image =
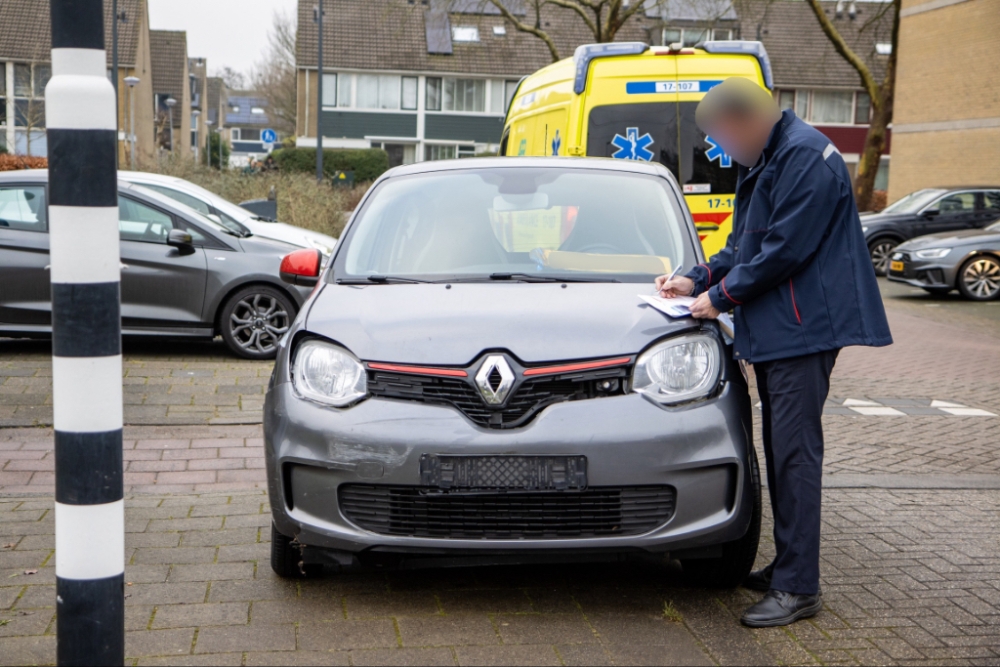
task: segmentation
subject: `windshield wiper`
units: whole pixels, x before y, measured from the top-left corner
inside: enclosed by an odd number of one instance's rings
[[[508,280],[526,282],[542,282],[567,283],[572,282],[577,283],[598,282],[619,283],[619,280],[611,278],[591,278],[554,276],[517,272],[510,273],[506,272],[491,273],[489,279],[495,281]]]
[[[434,281],[395,276],[383,275],[370,275],[363,278],[353,279],[336,279],[337,284],[353,285],[368,284],[378,284],[397,283],[418,284],[433,283]]]

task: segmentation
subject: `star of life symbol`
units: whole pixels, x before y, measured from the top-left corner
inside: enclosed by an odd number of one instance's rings
[[[556,129],[554,138],[551,143],[552,151],[552,156],[558,156],[561,145],[561,140],[560,133],[559,129]]]
[[[610,143],[619,149],[611,155],[614,158],[621,159],[651,161],[655,154],[647,148],[655,142],[648,132],[640,137],[638,127],[630,127],[626,129],[626,136],[616,134]]]
[[[706,151],[706,156],[710,161],[719,160],[720,167],[729,168],[732,166],[732,160],[731,156],[727,155],[718,143],[708,135],[705,136],[705,141],[710,147],[708,151]]]

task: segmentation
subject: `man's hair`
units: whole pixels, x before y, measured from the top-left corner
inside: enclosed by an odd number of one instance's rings
[[[776,105],[770,92],[748,79],[740,77],[730,77],[711,89],[700,102],[696,110],[696,122],[699,128],[705,131],[706,127],[720,118],[733,116],[744,118],[758,115],[763,112],[776,111]]]

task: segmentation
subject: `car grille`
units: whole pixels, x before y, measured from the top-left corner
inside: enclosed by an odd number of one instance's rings
[[[644,534],[666,523],[674,513],[675,489],[669,486],[623,487],[595,487],[575,492],[507,492],[444,491],[426,487],[367,485],[350,484],[339,486],[339,506],[346,518],[363,529],[383,535],[455,539],[544,539],[609,537]]]
[[[518,385],[502,407],[494,408],[486,405],[471,379],[417,375],[368,369],[368,389],[372,396],[402,400],[409,400],[453,406],[477,425],[498,429],[516,428],[525,425],[547,406],[560,402],[623,394],[632,366],[631,364],[613,368],[525,379]],[[608,388],[601,387],[610,381]]]

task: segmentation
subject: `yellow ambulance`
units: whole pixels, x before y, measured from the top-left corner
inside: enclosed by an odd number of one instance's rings
[[[511,156],[595,156],[660,162],[672,171],[682,188],[708,257],[722,249],[731,230],[737,163],[695,125],[695,108],[706,92],[726,78],[737,76],[748,78],[770,91],[773,87],[771,68],[763,43],[752,41],[708,41],[687,49],[678,44],[660,47],[638,42],[580,45],[573,57],[550,65],[521,80],[508,110],[499,154]]]

